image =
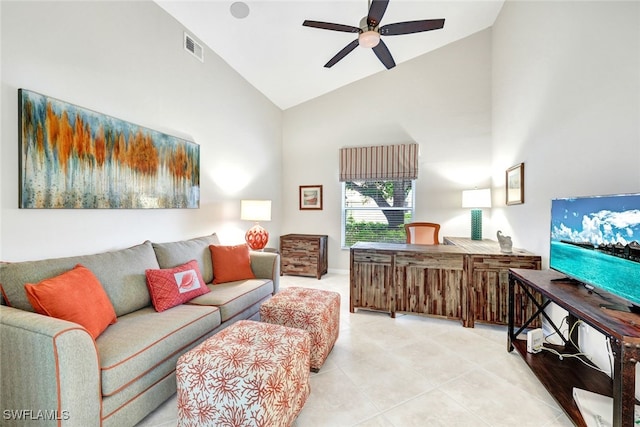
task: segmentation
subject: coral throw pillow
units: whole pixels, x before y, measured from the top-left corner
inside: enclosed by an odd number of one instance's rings
[[[251,268],[249,251],[249,247],[245,244],[232,246],[210,245],[210,250],[212,255],[213,273],[214,279],[213,283],[217,284],[234,281],[250,279],[254,279],[255,276]]]
[[[95,340],[110,324],[114,324],[117,320],[115,311],[113,306],[97,277],[87,268],[79,264],[71,270],[55,277],[46,279],[36,284],[25,284],[24,286],[28,299],[36,312],[45,315],[73,322],[79,324],[85,328]]]
[[[147,284],[155,310],[161,312],[170,308],[186,302],[196,297],[204,294],[210,292],[203,279],[196,260],[192,260],[184,264],[170,269],[148,269],[145,271],[147,280]]]

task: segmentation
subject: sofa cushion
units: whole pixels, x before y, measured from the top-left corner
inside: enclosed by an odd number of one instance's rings
[[[249,252],[249,247],[245,244],[240,245],[229,246],[217,245],[210,245],[213,269],[214,284],[217,284],[241,280],[254,279],[255,276],[251,268],[251,262]]]
[[[171,269],[150,269],[146,270],[147,283],[151,296],[153,305],[157,312],[161,312],[167,309],[183,303],[203,294],[210,292],[203,279],[196,261],[193,260],[185,264]]]
[[[114,307],[116,314],[120,316],[150,305],[150,298],[146,283],[145,269],[160,268],[150,241],[128,248],[115,251],[89,255],[0,264],[0,278],[7,304],[23,310],[34,311],[26,296],[24,289],[24,283],[37,283],[47,278],[55,276],[71,269],[77,264],[81,264],[93,272],[102,285]]]
[[[111,324],[117,323],[116,314],[112,305],[100,283],[93,273],[85,267],[79,264],[71,270],[62,274],[42,281],[37,284],[25,284],[25,289],[28,298],[37,313],[77,323],[84,327],[91,335],[95,339]]]
[[[159,266],[164,269],[176,267],[194,259],[198,262],[201,274],[206,283],[211,283],[213,280],[213,270],[209,245],[215,244],[219,244],[218,236],[214,233],[211,235],[181,241],[164,243],[152,243],[155,252]]]
[[[160,313],[155,311],[153,307],[148,307],[118,318],[118,322],[107,329],[96,341],[99,356],[102,381],[102,393],[107,397],[126,387],[147,373],[156,375],[158,381],[175,369],[175,365],[168,367],[166,372],[161,372],[154,369],[172,356],[183,352],[192,344],[198,341],[220,325],[220,311],[214,307],[180,305]]]
[[[251,280],[232,282],[214,285],[208,285],[211,292],[207,294],[197,297],[187,303],[190,304],[212,306],[217,306],[220,310],[221,318],[223,322],[233,317],[243,311],[247,308],[267,298],[273,293],[273,281],[265,279],[253,279]]]

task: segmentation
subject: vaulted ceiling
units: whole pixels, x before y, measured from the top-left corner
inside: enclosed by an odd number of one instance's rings
[[[322,21],[360,27],[361,19],[367,15],[369,7],[367,0],[246,0],[242,2],[215,0],[155,0],[158,4],[189,30],[191,34],[209,47],[255,87],[283,110],[304,102],[376,73],[393,73],[395,69],[387,70],[369,48],[358,47],[331,68],[324,68],[325,64],[344,47],[357,38],[357,34],[304,27],[304,20]],[[407,61],[489,27],[493,24],[505,0],[390,0],[380,25],[406,21],[445,18],[444,29],[418,33],[382,37],[398,66]]]

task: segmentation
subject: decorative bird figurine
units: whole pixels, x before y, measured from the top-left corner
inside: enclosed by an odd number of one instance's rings
[[[500,247],[501,252],[506,253],[512,253],[512,240],[510,236],[506,236],[502,234],[502,233],[499,229],[497,232],[497,237]]]

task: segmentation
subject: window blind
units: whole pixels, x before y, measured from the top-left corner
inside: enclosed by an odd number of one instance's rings
[[[418,171],[418,159],[419,145],[415,143],[407,144],[340,148],[340,182],[351,181],[380,180],[417,179]]]

